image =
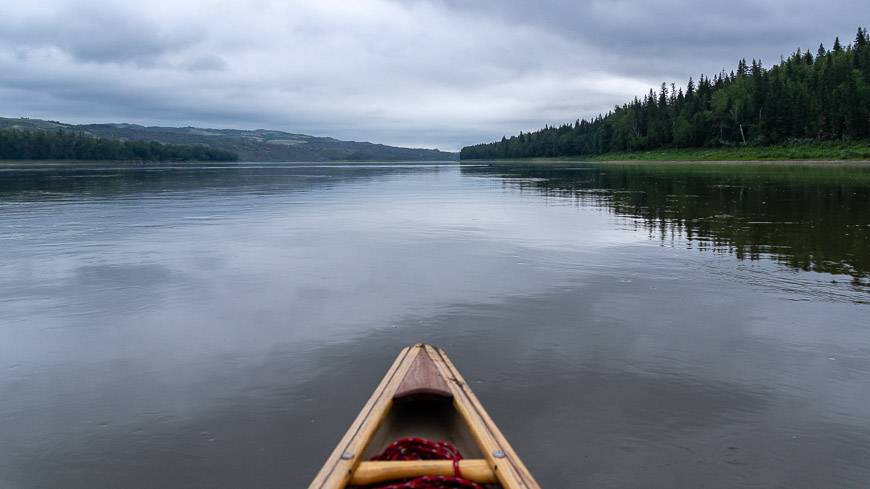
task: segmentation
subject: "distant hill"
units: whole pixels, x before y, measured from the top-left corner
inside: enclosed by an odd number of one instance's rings
[[[203,144],[215,149],[232,152],[243,161],[338,161],[342,160],[359,161],[420,161],[457,160],[459,154],[428,149],[396,147],[366,142],[344,141],[328,137],[319,137],[265,129],[249,130],[200,128],[194,127],[159,127],[120,123],[75,125],[46,120],[22,118],[0,118],[0,129],[13,128],[25,130],[59,130],[82,133],[103,138],[130,141],[154,141],[166,144],[195,145]]]

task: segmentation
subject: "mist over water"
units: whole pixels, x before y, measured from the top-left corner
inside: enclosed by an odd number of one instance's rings
[[[682,488],[863,487],[870,478],[870,328],[870,170],[859,167],[723,167],[704,165],[363,165],[265,164],[170,165],[2,163],[0,177],[0,488],[172,488],[306,487],[402,346],[423,340],[444,347],[543,487]]]

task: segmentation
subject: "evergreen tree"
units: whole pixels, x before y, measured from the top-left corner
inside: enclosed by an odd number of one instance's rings
[[[55,132],[12,129],[0,129],[0,159],[41,159],[114,160],[161,161],[236,161],[238,156],[230,152],[216,149],[203,145],[189,145],[163,144],[152,141],[126,141],[100,138],[96,138],[83,133],[76,133],[59,130]]]
[[[798,50],[769,69],[765,69],[760,61],[740,59],[735,71],[728,73],[723,70],[712,78],[702,75],[696,82],[690,77],[684,91],[673,85],[662,84],[658,92],[651,90],[642,98],[617,107],[612,111],[589,120],[583,119],[557,127],[546,126],[541,130],[503,139],[499,142],[464,147],[460,155],[461,159],[542,156],[565,156],[676,147],[697,147],[742,144],[762,145],[780,143],[795,139],[847,139],[870,138],[870,36],[865,28],[859,28],[853,43],[844,48],[837,37],[832,52],[820,44],[815,57],[808,51]]]

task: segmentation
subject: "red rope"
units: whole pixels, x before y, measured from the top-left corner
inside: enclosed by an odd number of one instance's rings
[[[377,487],[376,489],[485,489],[479,484],[462,478],[458,462],[463,458],[460,452],[452,443],[445,441],[435,441],[414,437],[406,437],[395,441],[385,448],[381,454],[374,456],[371,460],[385,461],[406,460],[453,460],[454,477],[434,476],[425,476],[402,482]]]

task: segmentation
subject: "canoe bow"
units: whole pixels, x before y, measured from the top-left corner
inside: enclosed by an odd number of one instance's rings
[[[463,476],[484,484],[496,482],[504,489],[540,489],[540,487],[443,350],[428,344],[417,344],[403,349],[311,484],[308,489],[343,489],[349,485],[365,485],[389,480],[427,475],[451,475],[453,470],[451,461],[417,461],[363,462],[363,456],[376,432],[384,424],[395,402],[407,399],[429,399],[452,400],[452,406],[461,418],[483,456],[481,460],[463,460],[460,464]]]

